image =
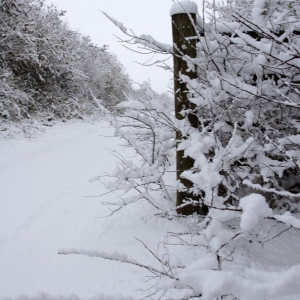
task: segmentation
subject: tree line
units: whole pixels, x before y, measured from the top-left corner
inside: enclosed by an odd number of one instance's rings
[[[72,30],[61,18],[66,12],[58,10],[54,5],[47,6],[44,0],[1,0],[0,5],[0,118],[1,122],[11,121],[15,122],[33,116],[52,119],[57,118],[80,118],[84,115],[93,113],[98,105],[97,101],[102,100],[104,106],[108,107],[117,103],[124,99],[123,91],[127,92],[130,88],[130,80],[116,56],[108,51],[107,45],[100,47],[92,43],[89,37]]]

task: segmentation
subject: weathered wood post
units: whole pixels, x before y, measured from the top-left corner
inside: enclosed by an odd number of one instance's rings
[[[175,114],[177,119],[182,120],[187,116],[190,123],[193,127],[198,128],[198,117],[191,111],[187,115],[181,114],[182,110],[193,110],[196,106],[188,100],[188,91],[187,84],[180,79],[180,75],[186,75],[190,78],[193,79],[197,78],[197,70],[187,71],[188,67],[185,58],[196,58],[196,50],[197,36],[195,27],[196,21],[197,7],[196,3],[189,1],[181,1],[173,5],[171,9],[173,39],[174,79]],[[194,160],[190,157],[184,157],[184,151],[177,151],[176,156],[177,178],[186,188],[192,188],[193,186],[192,182],[186,179],[180,177],[183,171],[193,168]],[[199,202],[199,197],[194,195],[186,191],[177,190],[177,195],[176,206],[179,206],[183,204],[185,200],[191,199]],[[177,209],[177,213],[185,215],[190,215],[197,211],[197,206],[188,205]],[[176,135],[177,142],[176,145],[183,139],[179,131]]]

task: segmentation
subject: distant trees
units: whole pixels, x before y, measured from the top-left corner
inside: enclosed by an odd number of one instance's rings
[[[41,113],[64,118],[79,117],[83,114],[90,114],[97,104],[93,101],[92,93],[109,105],[121,101],[123,96],[122,91],[130,89],[130,81],[123,68],[114,55],[109,53],[106,47],[99,47],[93,44],[88,37],[83,36],[69,28],[61,19],[64,13],[53,6],[46,6],[43,0],[2,0],[0,6],[0,119],[17,121]]]

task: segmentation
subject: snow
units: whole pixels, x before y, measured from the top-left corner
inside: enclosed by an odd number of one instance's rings
[[[168,53],[172,53],[172,46],[170,45],[159,42],[152,37],[151,35],[147,35],[143,34],[141,35],[135,39],[135,42],[151,49],[158,51],[164,51]]]
[[[262,187],[258,184],[253,184],[250,180],[246,179],[244,181],[243,179],[243,184],[244,184],[255,189],[260,190],[264,192],[273,192],[279,195],[291,197],[297,198],[300,197],[300,193],[294,194],[287,191],[277,191],[276,189],[272,188],[266,188]]]
[[[19,295],[15,300],[82,300],[82,298],[80,298],[76,295],[75,294],[71,294],[67,296],[59,295],[54,296],[50,294],[42,292],[40,292],[33,296],[23,294]],[[84,300],[133,300],[133,298],[131,297],[123,297],[122,295],[110,296],[103,294],[99,294],[97,295],[92,297]],[[5,300],[10,300],[13,298],[5,298]]]
[[[108,13],[102,12],[108,19],[112,21],[112,23],[114,23],[119,29],[125,33],[127,33],[127,29],[124,25],[123,27],[123,23],[119,22],[107,14]]]
[[[120,150],[124,156],[124,151],[119,145],[119,140],[112,137],[114,131],[104,123],[87,123],[80,122],[58,124],[52,127],[46,127],[45,131],[28,139],[18,136],[13,139],[0,139],[0,181],[1,199],[0,224],[0,298],[17,299],[50,299],[56,295],[64,295],[53,299],[77,299],[66,296],[74,294],[85,299],[93,297],[98,294],[129,295],[135,296],[141,294],[136,289],[148,272],[131,266],[120,267],[119,263],[106,261],[100,258],[93,258],[76,255],[58,255],[59,250],[73,248],[111,252],[116,250],[139,259],[145,259],[144,248],[134,237],[140,238],[152,245],[157,238],[153,238],[154,231],[163,232],[162,228],[169,227],[152,217],[155,212],[145,208],[145,203],[134,206],[129,210],[124,209],[123,214],[105,218],[111,212],[108,207],[101,205],[100,201],[113,202],[119,194],[109,194],[104,197],[86,198],[106,192],[105,187],[98,182],[88,183],[91,178],[113,170],[117,160],[107,149]],[[124,299],[119,296],[112,298],[101,297],[94,299]],[[36,295],[41,291],[47,294],[42,297]],[[148,232],[145,239],[144,232]]]
[[[246,122],[245,122],[247,126],[248,127],[252,126],[252,125],[254,122],[255,116],[253,112],[251,111],[246,111],[245,116]]]
[[[170,16],[174,16],[173,15],[185,13],[196,14],[198,13],[198,8],[196,3],[192,1],[181,1],[173,4],[170,11]]]
[[[243,276],[237,275],[232,272],[227,272],[200,270],[191,273],[189,270],[184,270],[180,276],[180,279],[184,282],[195,288],[200,293],[202,293],[202,300],[208,300],[215,299],[225,294],[229,295],[232,294],[237,295],[240,299],[251,300],[255,299],[257,300],[272,299],[276,294],[280,294],[282,296],[288,295],[292,293],[300,293],[300,286],[295,284],[296,278],[299,278],[300,272],[300,265],[298,265],[285,272],[272,273],[264,272],[264,278],[263,282],[256,279],[254,279],[250,282],[244,279]],[[254,274],[259,278],[259,273],[257,270]]]
[[[257,23],[261,25],[266,25],[268,20],[268,18],[272,12],[276,7],[277,6],[279,1],[277,0],[267,1],[269,0],[254,0],[253,4],[252,13],[252,17],[256,22]]]
[[[300,220],[295,217],[289,212],[286,212],[282,215],[274,215],[274,218],[277,220],[282,222],[286,224],[294,227],[295,228],[300,229]]]
[[[171,246],[158,242],[166,240],[172,245],[172,236],[166,238],[167,232],[192,232],[198,226],[193,219],[170,219],[154,216],[158,211],[145,202],[134,203],[109,217],[110,212],[109,206],[103,206],[100,202],[115,203],[122,200],[117,193],[105,194],[107,189],[96,180],[105,173],[111,173],[118,160],[108,149],[119,151],[123,156],[132,158],[132,152],[121,147],[118,139],[112,137],[113,131],[106,123],[94,122],[69,122],[47,127],[41,133],[34,132],[26,138],[17,135],[13,138],[0,137],[0,181],[1,199],[0,222],[0,300],[124,300],[141,299],[146,295],[142,290],[152,286],[152,282],[145,282],[149,273],[138,265],[141,263],[159,272],[171,265],[174,276],[180,280],[161,280],[157,286],[166,290],[166,299],[184,299],[191,291],[183,290],[181,298],[174,294],[178,287],[186,284],[194,290],[203,293],[203,299],[212,299],[225,291],[249,299],[269,299],[280,296],[280,300],[299,300],[299,286],[295,280],[300,274],[299,234],[295,231],[288,231],[273,239],[249,244],[247,233],[254,229],[256,224],[266,217],[258,238],[274,236],[286,228],[284,224],[295,227],[299,226],[299,219],[288,213],[273,216],[262,195],[253,194],[242,199],[240,203],[243,212],[234,211],[235,207],[224,213],[217,209],[211,209],[208,217],[213,216],[214,220],[200,236],[192,236],[193,243],[201,245],[211,239],[211,246],[216,250],[242,230],[246,235],[235,241],[234,261],[223,264],[224,272],[216,271],[218,263],[215,255],[207,253],[206,247],[190,247],[188,239],[186,247]],[[145,245],[165,261],[165,266],[161,266],[157,259],[145,249]],[[276,220],[280,221],[278,228],[273,226]],[[104,197],[85,197],[104,194]],[[216,230],[223,238],[215,237]],[[233,220],[241,224],[234,226]],[[227,229],[230,224],[235,230]],[[196,260],[188,264],[191,258]]]
[[[272,210],[271,210],[266,202],[265,198],[262,195],[258,194],[251,194],[242,198],[240,201],[240,206],[243,210],[243,214],[242,214],[240,226],[242,231],[247,232],[249,232],[256,227],[257,223],[264,218],[269,216],[272,214]]]

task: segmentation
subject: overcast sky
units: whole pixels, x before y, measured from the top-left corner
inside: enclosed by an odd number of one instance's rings
[[[131,52],[122,46],[114,35],[116,35],[123,39],[127,38],[116,26],[101,13],[102,10],[115,19],[124,24],[128,29],[132,29],[137,35],[144,34],[150,34],[157,40],[164,43],[172,44],[171,21],[169,14],[170,9],[173,4],[173,0],[45,0],[49,4],[54,4],[58,9],[67,11],[65,17],[72,29],[77,30],[85,35],[89,35],[94,43],[100,46],[105,44],[109,46],[110,51],[116,54],[119,60],[124,66],[127,72],[134,81],[140,83],[149,79],[153,89],[158,92],[164,92],[168,90],[168,85],[172,88],[173,86],[171,73],[155,66],[149,67],[139,66],[135,61],[142,63],[148,60],[150,56],[143,55]],[[172,65],[172,59],[170,59],[168,64]],[[155,56],[154,61],[160,58]]]

